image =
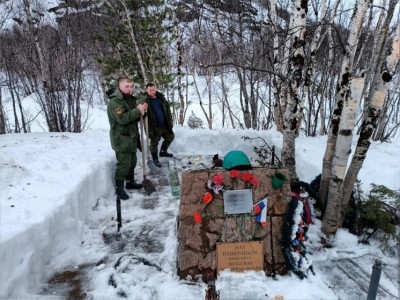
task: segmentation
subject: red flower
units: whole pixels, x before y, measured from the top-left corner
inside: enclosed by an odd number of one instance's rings
[[[213,198],[211,194],[211,193],[208,192],[204,194],[203,199],[202,199],[205,204],[207,204],[211,202]]]
[[[259,184],[259,179],[258,181],[257,177],[253,176],[250,181],[251,184],[255,186],[258,186]]]
[[[213,179],[213,183],[219,185],[223,183],[223,176],[220,174],[218,174],[214,176]]]
[[[242,176],[242,180],[244,180],[246,182],[250,182],[253,177],[253,175],[251,173],[247,172],[245,173],[243,173]]]
[[[230,173],[230,177],[232,178],[236,178],[240,176],[240,172],[237,170],[231,170]]]
[[[201,223],[202,222],[202,218],[200,214],[197,212],[195,212],[193,216],[194,217],[194,221],[197,223]]]

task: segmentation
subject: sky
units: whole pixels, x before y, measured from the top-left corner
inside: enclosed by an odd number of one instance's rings
[[[27,134],[8,134],[0,136],[0,265],[0,299],[65,299],[69,286],[48,282],[54,274],[67,271],[80,275],[83,291],[89,299],[115,299],[124,294],[130,299],[204,299],[206,284],[180,279],[176,273],[176,217],[179,212],[179,197],[172,196],[168,182],[167,161],[162,157],[162,171],[159,176],[147,175],[157,187],[157,192],[150,198],[141,191],[130,192],[130,199],[122,202],[122,224],[121,235],[117,235],[115,199],[113,184],[115,157],[109,143],[108,124],[104,105],[97,105],[91,115],[91,130],[81,134],[35,132]],[[292,273],[272,279],[259,272],[235,273],[225,269],[215,282],[222,299],[273,299],[276,295],[289,299],[365,299],[374,260],[379,257],[384,263],[378,299],[392,299],[398,295],[398,259],[382,252],[374,241],[369,245],[358,243],[358,238],[341,228],[332,241],[334,248],[324,249],[320,243],[321,222],[317,220],[310,228],[307,245],[316,274],[302,280]],[[282,141],[281,134],[273,130],[265,131],[222,129],[208,130],[174,126],[176,138],[170,148],[176,159],[179,175],[192,168],[211,167],[211,156],[217,153],[222,157],[231,150],[243,150],[253,163],[256,157],[252,147],[258,143],[245,141],[241,137],[245,135],[264,138],[267,142],[276,146],[279,154]],[[400,137],[388,143],[373,142],[359,177],[366,192],[370,189],[370,183],[383,184],[392,189],[400,189]],[[301,180],[309,182],[320,172],[327,137],[314,138],[299,136],[296,145],[297,172]],[[135,176],[139,182],[142,178],[140,154]],[[194,158],[196,164],[188,166],[188,160]],[[117,287],[109,284],[111,277]],[[145,265],[140,261],[147,261],[151,265]],[[118,260],[120,266],[114,267]]]

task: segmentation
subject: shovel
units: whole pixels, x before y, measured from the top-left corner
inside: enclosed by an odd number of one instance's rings
[[[145,120],[145,128],[147,140],[147,163],[149,168],[151,172],[151,174],[158,174],[160,173],[160,169],[155,165],[154,161],[150,159],[149,139],[148,126],[148,117],[146,117]]]
[[[145,161],[144,144],[143,121],[143,116],[141,116],[140,119],[141,140],[142,154],[142,158],[143,176],[143,180],[142,184],[147,194],[147,195],[151,195],[152,193],[156,191],[156,190],[152,182],[148,179],[146,179],[146,165]]]

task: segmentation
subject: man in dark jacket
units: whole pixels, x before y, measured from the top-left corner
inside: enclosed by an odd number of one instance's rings
[[[147,103],[148,105],[147,114],[149,126],[150,150],[154,162],[157,167],[162,167],[158,159],[158,144],[161,138],[164,138],[159,153],[160,157],[172,157],[174,156],[166,151],[175,137],[172,129],[173,127],[173,123],[172,116],[169,104],[164,95],[160,92],[156,91],[156,86],[152,83],[148,83],[146,86],[145,100],[140,103]]]
[[[107,95],[110,101],[109,101],[107,109],[110,126],[110,139],[112,148],[116,153],[116,159],[117,159],[115,175],[116,192],[118,197],[123,200],[130,199],[124,190],[124,181],[127,182],[126,189],[139,189],[143,186],[134,181],[134,170],[137,161],[136,154],[139,136],[137,125],[141,115],[145,115],[144,114],[148,104],[140,104],[136,106],[136,97],[132,96],[133,90],[133,81],[127,77],[122,77],[118,79],[118,88],[114,88],[107,91]]]

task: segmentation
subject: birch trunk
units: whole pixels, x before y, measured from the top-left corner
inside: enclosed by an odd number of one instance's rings
[[[178,26],[177,21],[174,13],[174,17],[176,21],[174,23],[174,28],[176,36],[177,48],[177,82],[178,94],[180,101],[179,118],[178,122],[182,127],[184,122],[185,103],[184,98],[182,92],[182,87],[181,78],[182,74],[181,70],[182,62],[182,54],[181,43]]]
[[[40,44],[39,35],[37,28],[35,28],[35,22],[32,17],[30,5],[30,0],[23,0],[24,6],[24,10],[26,14],[29,27],[32,34],[34,38],[34,41],[39,60],[39,66],[43,88],[44,90],[46,107],[48,118],[47,117],[49,130],[51,132],[56,132],[60,130],[58,130],[57,119],[52,102],[50,96],[50,91],[48,83],[48,76],[47,65],[45,61],[42,48]]]
[[[193,75],[193,81],[197,95],[198,95],[199,101],[200,106],[206,119],[209,129],[212,129],[212,117],[210,118],[205,109],[203,104],[201,95],[197,84],[196,78],[197,77]]]
[[[296,171],[295,150],[296,129],[298,120],[299,92],[299,88],[303,80],[302,76],[304,65],[304,54],[306,30],[306,18],[308,1],[297,0],[292,2],[291,13],[291,18],[293,18],[293,23],[296,30],[294,34],[292,46],[295,50],[290,60],[290,71],[288,75],[289,85],[290,91],[287,98],[287,102],[284,116],[282,154],[282,162],[284,167],[289,170],[291,178],[291,182],[297,181],[298,179]]]
[[[374,131],[379,113],[388,91],[389,86],[393,78],[396,66],[398,64],[400,55],[400,22],[398,22],[395,36],[393,40],[391,52],[381,67],[381,72],[377,78],[378,79],[375,84],[371,89],[372,93],[372,99],[368,111],[368,115],[361,125],[361,131],[351,163],[344,182],[344,188],[342,204],[342,210],[347,204],[349,199],[359,172],[362,166],[369,148],[371,136]],[[342,224],[343,220],[339,223]]]
[[[372,136],[372,140],[375,141],[379,141],[377,140],[383,141],[384,137],[385,129],[387,125],[388,117],[387,113],[391,102],[394,98],[398,88],[400,85],[400,76],[399,78],[398,76],[396,81],[391,87],[388,95],[385,99],[384,103],[380,111],[379,116],[377,122],[377,126]]]
[[[382,56],[382,52],[385,47],[384,45],[387,35],[387,29],[382,31],[382,25],[386,11],[385,9],[382,9],[376,25],[376,29],[374,41],[372,48],[372,52],[371,63],[366,73],[365,82],[367,83],[364,88],[365,99],[367,99],[367,91],[370,81],[372,75],[373,77],[375,73],[380,73],[377,69],[379,65],[378,58]],[[365,113],[369,105],[367,100],[364,103],[364,108],[363,112]],[[391,0],[391,2],[397,2],[397,0]],[[383,5],[385,8],[385,0]]]
[[[322,26],[320,25],[317,29],[312,40],[310,50],[310,62],[307,68],[302,97],[301,104],[300,102],[299,119],[297,125],[296,132],[296,136],[299,136],[302,122],[304,115],[303,113],[305,102],[308,99],[310,82],[314,76],[313,70],[315,63],[315,56],[318,50],[320,44],[321,32]],[[326,0],[323,0],[321,4],[319,20],[321,25],[323,19],[325,18],[326,10]]]
[[[336,95],[336,103],[331,122],[326,149],[323,160],[322,173],[319,193],[323,207],[325,207],[327,203],[328,190],[330,177],[332,169],[332,162],[335,150],[337,137],[341,115],[342,115],[343,101],[348,95],[351,83],[351,75],[354,58],[357,47],[358,39],[369,2],[369,0],[357,0],[349,26],[350,30],[346,45],[346,52],[341,65],[341,70],[338,85],[338,91]]]
[[[211,84],[212,77],[212,73],[211,68],[208,68],[207,71],[208,74],[207,79],[208,97],[209,105],[208,104],[209,125],[209,129],[212,129],[213,116],[212,115],[212,82]]]
[[[323,94],[322,96],[321,94],[320,116],[320,135],[325,135],[326,130],[326,126],[325,122],[326,118],[326,108],[324,98]],[[328,59],[328,64],[332,64],[333,57],[334,43],[332,36],[332,28],[331,26],[327,26],[327,38],[329,46]],[[333,23],[334,18],[336,14],[337,9],[340,2],[340,0],[337,0],[330,14],[329,19],[329,23]],[[326,89],[326,94],[328,94],[330,89]],[[328,80],[332,80],[332,78],[327,80],[328,84]]]
[[[279,66],[280,62],[279,53],[279,37],[276,20],[277,16],[275,1],[273,0],[269,0],[270,6],[270,10],[269,17],[273,30],[274,43],[273,44],[273,71],[279,72]],[[279,90],[278,85],[281,85],[282,81],[278,76],[274,75],[273,78],[273,92],[275,100],[274,111],[275,117],[275,121],[277,128],[278,132],[283,132],[283,116],[281,104],[281,99]]]
[[[335,149],[335,153],[332,164],[332,169],[329,184],[328,199],[326,213],[322,223],[322,230],[326,235],[334,234],[337,229],[341,210],[343,183],[346,172],[348,158],[351,152],[351,146],[356,115],[361,98],[364,84],[364,78],[353,78],[351,81],[350,92],[344,100],[343,107],[343,112],[340,121],[338,135]]]

